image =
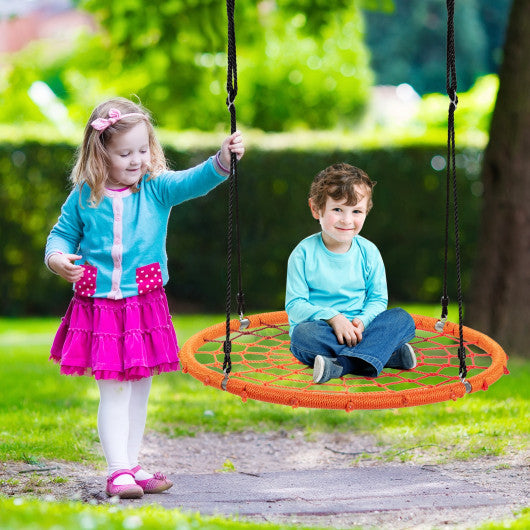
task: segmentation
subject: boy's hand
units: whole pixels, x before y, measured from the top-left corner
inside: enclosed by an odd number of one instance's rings
[[[220,155],[219,154],[221,164],[226,168],[230,168],[231,156],[232,152],[236,154],[238,160],[240,160],[244,154],[245,150],[243,139],[240,132],[237,131],[231,135],[224,140],[221,146]]]
[[[357,337],[357,343],[361,341],[362,339],[362,335],[365,329],[363,322],[360,319],[356,318],[352,320],[352,324],[354,327],[355,332]]]
[[[84,268],[71,262],[81,259],[82,256],[70,254],[54,254],[48,259],[48,264],[51,269],[68,282],[74,283],[80,280],[84,274]]]
[[[339,314],[326,321],[333,329],[339,343],[340,345],[345,343],[350,347],[355,346],[362,338],[362,331],[357,324],[357,327],[343,315]]]

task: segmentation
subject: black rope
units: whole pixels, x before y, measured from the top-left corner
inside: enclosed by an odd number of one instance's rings
[[[463,322],[461,276],[458,200],[455,155],[456,157],[455,124],[454,114],[458,103],[455,48],[454,29],[454,0],[447,0],[447,55],[446,88],[449,97],[447,151],[446,194],[445,252],[442,306],[442,323],[447,318],[449,298],[447,294],[447,272],[449,237],[449,221],[450,185],[452,181],[452,188],[454,212],[454,224],[455,252],[457,283],[457,295],[459,318],[459,342],[458,355],[460,364],[459,373],[460,377],[463,381],[467,375],[466,356],[463,338]]]
[[[229,183],[227,243],[227,278],[226,301],[226,337],[223,347],[224,353],[223,370],[225,374],[225,381],[231,370],[231,352],[230,325],[232,290],[232,265],[234,222],[235,222],[238,276],[237,311],[241,318],[244,312],[244,294],[242,290],[242,281],[241,250],[239,216],[237,157],[236,153],[231,153]],[[227,97],[226,102],[231,118],[231,135],[237,130],[235,100],[238,91],[237,82],[237,64],[234,15],[235,11],[235,0],[226,0],[228,25],[227,52],[228,59],[227,80]]]

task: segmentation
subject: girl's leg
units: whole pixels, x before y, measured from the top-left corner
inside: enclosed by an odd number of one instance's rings
[[[98,412],[98,431],[104,454],[107,462],[109,475],[120,469],[129,469],[128,449],[129,431],[129,406],[131,395],[131,382],[126,381],[122,382],[113,380],[97,380],[100,393],[100,400]],[[114,484],[118,485],[129,484],[134,484],[133,478],[129,475],[121,475],[114,480]]]
[[[138,457],[144,433],[146,421],[147,413],[148,400],[152,381],[151,377],[141,379],[137,381],[131,382],[131,398],[129,404],[129,429],[128,452],[128,468],[132,469],[138,465]],[[152,475],[141,469],[135,475],[136,480],[144,480],[152,477]]]

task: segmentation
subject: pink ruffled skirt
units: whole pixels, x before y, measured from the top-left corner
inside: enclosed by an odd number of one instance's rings
[[[52,346],[50,359],[60,364],[62,375],[94,375],[95,379],[110,379],[122,381],[133,381],[164,372],[180,370],[177,340],[168,307],[165,291],[161,288],[141,295],[117,300],[85,297],[75,294],[61,323]]]

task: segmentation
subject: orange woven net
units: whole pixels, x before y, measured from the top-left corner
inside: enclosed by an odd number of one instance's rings
[[[248,398],[272,403],[301,407],[353,410],[358,409],[378,409],[420,405],[460,398],[466,393],[466,387],[460,379],[458,351],[459,342],[458,325],[447,322],[442,333],[433,329],[438,319],[413,315],[416,325],[416,338],[410,342],[416,353],[419,365],[413,370],[385,369],[376,379],[350,375],[318,385],[312,382],[312,369],[300,363],[290,352],[289,329],[286,312],[280,311],[249,316],[250,328],[239,331],[239,319],[230,322],[232,348],[231,357],[232,367],[225,387],[228,392],[241,396],[244,401]],[[221,389],[225,375],[222,369],[224,357],[225,322],[201,331],[187,341],[180,352],[180,358],[185,372],[208,385]],[[507,355],[498,344],[487,336],[470,328],[464,327],[464,343],[470,391],[484,390],[507,372]]]

